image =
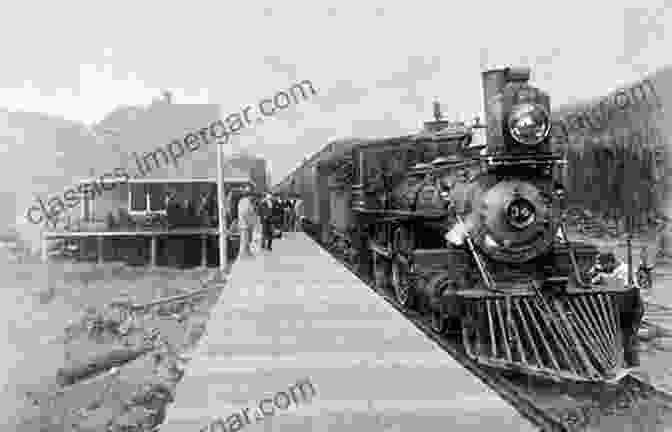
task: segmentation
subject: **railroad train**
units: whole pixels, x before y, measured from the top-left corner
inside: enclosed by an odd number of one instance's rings
[[[374,282],[377,290],[386,290],[401,307],[423,314],[436,332],[454,335],[470,358],[483,365],[558,380],[601,382],[617,379],[638,363],[635,336],[642,319],[637,307],[642,301],[636,286],[613,279],[600,284],[591,283],[588,273],[599,251],[594,244],[569,240],[565,224],[566,192],[562,184],[564,157],[555,148],[548,93],[529,84],[531,69],[509,67],[482,72],[485,107],[485,125],[443,121],[438,114],[421,132],[406,136],[364,140],[352,139],[333,142],[294,171],[275,190],[304,200],[304,228]],[[480,132],[484,142],[474,143]]]

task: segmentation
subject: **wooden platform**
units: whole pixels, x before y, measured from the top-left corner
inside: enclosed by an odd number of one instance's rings
[[[224,430],[316,432],[321,431],[472,431],[524,432],[537,430],[512,407],[450,356],[438,348],[401,315],[303,233],[287,233],[273,243],[273,251],[234,262],[226,289],[214,307],[204,336],[189,357],[185,375],[177,387],[175,403],[170,405],[161,432]],[[209,427],[218,417],[228,425]],[[303,390],[297,391],[297,382]]]

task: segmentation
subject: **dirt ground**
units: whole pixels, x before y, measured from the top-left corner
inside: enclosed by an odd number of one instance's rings
[[[640,330],[640,367],[633,371],[634,375],[654,385],[658,388],[672,394],[672,288],[672,259],[658,257],[655,261],[655,265],[653,273],[653,286],[651,291],[642,293],[647,304],[644,319],[658,327],[645,325]],[[625,261],[627,256],[627,249],[624,237],[614,238],[607,236],[599,238],[589,237],[574,231],[569,233],[572,239],[596,242],[601,249],[614,251],[618,258]],[[648,247],[649,259],[652,260],[656,250],[656,235],[651,232],[646,234],[635,237],[632,242],[633,262],[635,267],[639,264],[642,247]],[[670,312],[656,312],[655,304],[670,307]]]
[[[0,430],[24,432],[91,431],[132,431],[151,430],[151,426],[161,422],[165,405],[171,400],[175,385],[181,377],[186,355],[204,332],[210,309],[217,300],[222,284],[218,284],[200,299],[187,302],[180,306],[152,308],[149,312],[137,314],[135,320],[125,320],[121,330],[110,327],[99,331],[89,330],[87,326],[97,314],[109,323],[116,321],[115,312],[104,307],[127,292],[134,304],[146,303],[159,298],[177,295],[201,289],[211,272],[201,270],[189,271],[165,269],[153,271],[111,263],[101,266],[85,263],[54,263],[50,264],[4,264],[1,274],[5,289],[13,300],[2,306],[7,328],[3,363],[7,372],[4,378],[3,405]],[[93,355],[109,353],[113,349],[143,349],[151,350],[135,360],[69,386],[60,386],[56,371],[90,361]]]
[[[83,431],[94,432],[151,430],[151,426],[161,422],[164,408],[171,399],[189,352],[204,332],[210,310],[220,294],[221,284],[200,301],[189,302],[183,308],[154,308],[151,312],[139,315],[123,336],[109,329],[96,334],[86,328],[87,318],[95,315],[94,311],[106,314],[105,306],[125,293],[130,293],[132,302],[138,304],[199,289],[209,276],[210,271],[150,270],[111,263],[103,266],[86,263],[54,263],[46,265],[35,263],[2,263],[0,274],[6,300],[0,314],[6,321],[1,359],[3,368],[0,419],[0,431],[37,432]],[[643,331],[641,343],[641,366],[635,373],[672,393],[672,340],[669,336]],[[114,349],[137,349],[149,346],[153,351],[119,367],[69,386],[61,387],[57,379],[58,368],[67,368]],[[672,278],[672,260],[658,260],[654,275],[654,286],[649,301],[672,306],[672,290],[667,290],[668,279]],[[626,259],[624,238],[592,238],[571,229],[570,239],[595,241],[602,249],[613,249],[621,259]],[[654,250],[655,236],[645,235],[633,241],[634,264],[638,263],[642,245]],[[668,325],[672,333],[672,313]]]

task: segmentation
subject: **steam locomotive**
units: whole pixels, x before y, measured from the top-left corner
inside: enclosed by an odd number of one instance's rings
[[[379,290],[390,290],[402,307],[426,314],[435,332],[455,334],[467,355],[484,365],[560,380],[599,381],[613,380],[638,363],[634,337],[642,319],[636,311],[640,293],[633,285],[613,280],[601,285],[591,284],[587,275],[598,251],[596,245],[568,240],[565,224],[565,191],[560,181],[564,160],[562,154],[554,152],[549,94],[529,84],[529,68],[503,68],[483,72],[486,125],[443,121],[438,114],[419,134],[374,140],[345,140],[318,154],[293,173],[280,187],[305,201],[306,231],[311,231],[363,272],[370,274]],[[473,143],[479,132],[485,132],[485,143]]]

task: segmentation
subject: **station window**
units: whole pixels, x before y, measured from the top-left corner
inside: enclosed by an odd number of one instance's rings
[[[129,210],[132,212],[143,212],[147,211],[147,184],[130,183],[130,192],[129,202],[130,206]]]
[[[135,213],[144,213],[165,212],[165,185],[153,183],[151,184],[134,183],[130,185],[129,207],[129,211]]]
[[[154,212],[157,211],[162,211],[166,210],[165,199],[165,184],[150,184],[147,192],[148,194],[148,204],[150,211]]]

